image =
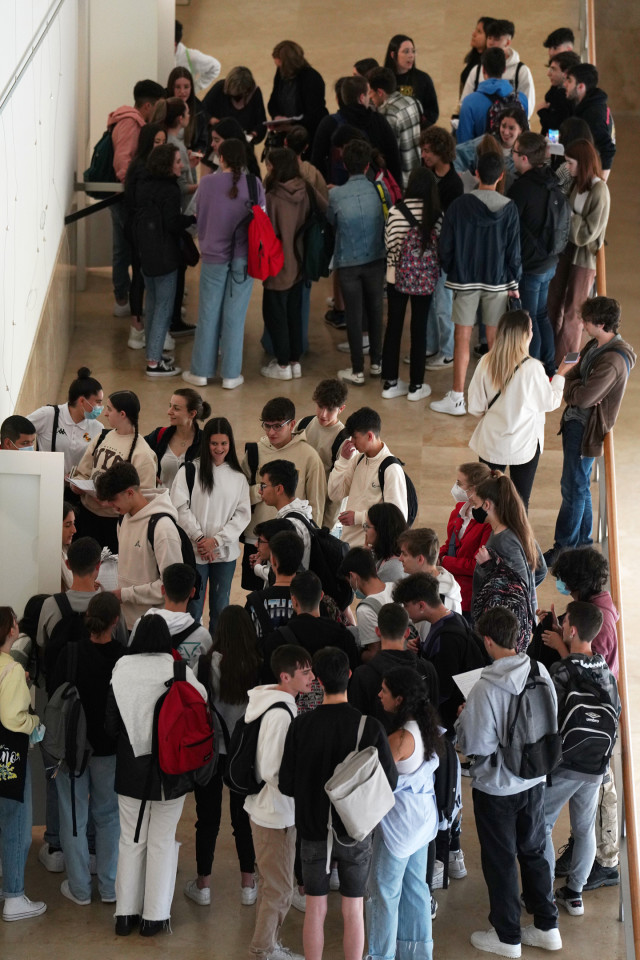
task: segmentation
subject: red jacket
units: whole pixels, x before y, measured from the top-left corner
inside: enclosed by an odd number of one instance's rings
[[[453,575],[460,586],[462,598],[462,611],[468,613],[471,609],[473,573],[476,565],[475,556],[480,547],[486,543],[491,533],[491,526],[487,523],[481,524],[472,518],[469,523],[461,540],[458,535],[464,519],[460,516],[460,510],[465,502],[458,502],[452,512],[448,522],[446,539],[440,548],[439,559],[439,564]],[[448,556],[449,544],[455,532],[455,555]]]

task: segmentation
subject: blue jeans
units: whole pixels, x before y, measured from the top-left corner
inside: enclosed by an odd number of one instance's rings
[[[234,379],[240,376],[242,368],[244,325],[254,280],[247,275],[247,260],[242,258],[237,258],[229,263],[202,263],[199,290],[199,312],[190,369],[194,375],[211,378],[216,374],[219,347],[222,355],[221,376],[225,379]]]
[[[130,286],[129,267],[132,261],[131,245],[125,231],[125,226],[127,215],[124,202],[121,201],[109,207],[112,221],[112,280],[115,299],[124,301],[128,299]]]
[[[588,879],[596,853],[595,821],[601,782],[595,783],[579,780],[565,779],[554,772],[551,784],[546,786],[544,794],[544,807],[546,838],[545,856],[549,864],[551,879],[555,872],[555,856],[552,838],[552,830],[563,807],[568,801],[572,836],[574,840],[571,868],[566,884],[575,892],[581,892]]]
[[[78,899],[89,899],[91,895],[91,877],[89,869],[89,852],[86,831],[90,804],[96,832],[96,857],[99,893],[104,900],[115,899],[115,884],[120,830],[118,800],[114,787],[116,760],[114,756],[91,757],[83,775],[75,780],[75,795],[77,836],[73,836],[71,793],[71,782],[67,773],[60,770],[56,778],[59,801],[61,839],[65,857],[66,871],[71,891]]]
[[[555,266],[546,272],[541,274],[523,273],[519,288],[522,306],[531,316],[533,334],[529,351],[531,356],[541,361],[548,376],[553,376],[556,368],[555,359],[555,343],[553,329],[547,311],[547,304],[549,284],[555,274]]]
[[[162,359],[163,345],[170,326],[174,303],[177,279],[177,269],[168,274],[152,277],[143,274],[146,293],[146,318],[145,322],[146,338],[146,355],[148,360],[157,362]]]
[[[365,902],[368,949],[368,958],[378,960],[431,960],[433,950],[430,893],[426,880],[428,845],[420,849],[409,857],[399,858],[390,853],[383,840],[379,829],[374,834],[373,850],[368,883],[368,896]]]
[[[590,488],[590,481],[594,458],[581,456],[582,441],[585,427],[579,420],[565,420],[562,427],[563,463],[561,482],[562,501],[556,523],[555,534],[555,548],[574,547],[592,544],[592,504]]]
[[[24,874],[28,853],[31,845],[32,815],[32,798],[30,765],[27,761],[23,802],[0,797],[0,855],[3,871],[3,879],[2,883],[5,898],[18,897],[24,895]]]
[[[426,347],[426,353],[430,355],[440,352],[448,358],[453,357],[454,349],[454,325],[451,318],[453,301],[453,293],[451,289],[445,287],[446,274],[442,272],[432,296],[427,322]]]
[[[197,568],[202,580],[199,597],[190,601],[188,608],[190,614],[197,620],[201,621],[204,607],[206,586],[209,582],[209,632],[213,635],[218,618],[221,612],[229,603],[230,592],[236,564],[236,560],[204,564],[198,563]]]

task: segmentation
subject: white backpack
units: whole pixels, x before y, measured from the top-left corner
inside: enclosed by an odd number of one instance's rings
[[[334,831],[332,823],[332,806],[336,810],[348,834],[355,841],[352,845],[365,839],[395,804],[395,798],[379,759],[377,747],[370,746],[360,750],[359,746],[367,717],[363,715],[360,720],[355,750],[351,752],[336,767],[332,777],[325,783],[325,791],[330,801],[328,823],[327,873],[329,873]]]

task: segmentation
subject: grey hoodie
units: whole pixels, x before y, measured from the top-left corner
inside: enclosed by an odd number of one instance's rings
[[[484,668],[478,681],[469,694],[465,707],[455,725],[459,747],[467,756],[476,757],[471,767],[472,786],[484,793],[503,796],[517,794],[545,781],[545,777],[527,780],[518,777],[505,766],[499,744],[507,741],[507,718],[512,697],[520,694],[528,678],[531,662],[527,654],[521,653],[513,656],[500,658]],[[539,663],[540,676],[546,681],[552,693],[553,701],[557,706],[557,700],[553,683],[544,665]],[[496,753],[496,765],[492,765],[492,756]]]

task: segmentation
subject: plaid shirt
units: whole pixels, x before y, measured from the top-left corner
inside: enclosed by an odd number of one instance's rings
[[[403,176],[403,189],[406,187],[411,171],[420,165],[420,150],[419,146],[420,126],[420,109],[415,99],[396,92],[390,95],[386,101],[378,108],[378,112],[385,116],[391,127],[398,142]]]

